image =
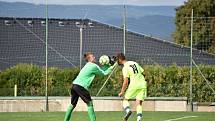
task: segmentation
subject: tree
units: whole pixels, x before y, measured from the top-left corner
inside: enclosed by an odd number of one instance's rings
[[[193,29],[194,27],[193,36],[193,44],[195,48],[213,53],[215,53],[215,18],[212,17],[215,17],[215,0],[188,0],[188,1],[184,3],[185,4],[177,8],[176,9],[176,20],[175,18],[176,29],[174,33],[173,34],[174,41],[179,44],[185,45],[186,46],[190,46],[191,20],[191,14],[192,8],[194,11],[194,18]]]

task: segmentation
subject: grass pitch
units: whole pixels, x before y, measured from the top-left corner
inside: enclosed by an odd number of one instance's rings
[[[143,117],[142,121],[215,121],[215,113],[199,112],[143,112]],[[66,113],[62,112],[34,112],[26,112],[10,113],[6,112],[8,113],[0,113],[0,121],[63,121],[64,115]],[[97,120],[98,121],[123,121],[122,119],[124,115],[124,113],[122,112],[96,112]],[[87,112],[74,112],[72,116],[72,120],[70,121],[88,121],[88,117]],[[136,121],[136,112],[133,112],[132,116],[129,119],[129,121]]]

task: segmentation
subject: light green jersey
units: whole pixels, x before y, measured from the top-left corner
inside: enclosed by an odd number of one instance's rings
[[[73,84],[76,84],[81,86],[88,90],[89,90],[89,88],[92,82],[96,75],[107,75],[111,72],[111,68],[105,69],[107,70],[102,70],[97,64],[90,62],[88,62],[81,70],[77,77],[76,78],[73,82]]]
[[[130,79],[130,83],[128,89],[145,89],[147,88],[147,84],[144,77],[142,73],[144,72],[143,68],[137,63],[133,61],[127,61],[124,65],[123,70],[122,68],[123,76],[125,79],[126,77]]]

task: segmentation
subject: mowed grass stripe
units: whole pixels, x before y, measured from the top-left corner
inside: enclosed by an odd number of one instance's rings
[[[143,112],[143,121],[164,121],[170,119],[174,119],[182,117],[191,116],[199,116],[194,118],[181,119],[178,121],[214,121],[215,117],[214,112],[169,112]],[[0,121],[63,121],[63,120],[65,113],[63,112],[18,112],[12,113],[6,112],[4,113],[0,113]],[[124,117],[124,112],[96,112],[97,120],[98,121],[122,121],[123,115]],[[88,121],[88,116],[87,112],[74,112],[72,116],[72,121]],[[136,121],[136,112],[133,112],[132,116],[130,117],[129,121]]]

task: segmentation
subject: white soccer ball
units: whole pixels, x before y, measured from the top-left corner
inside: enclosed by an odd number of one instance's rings
[[[102,55],[99,59],[99,63],[102,65],[109,64],[110,61],[108,56],[106,55]]]

